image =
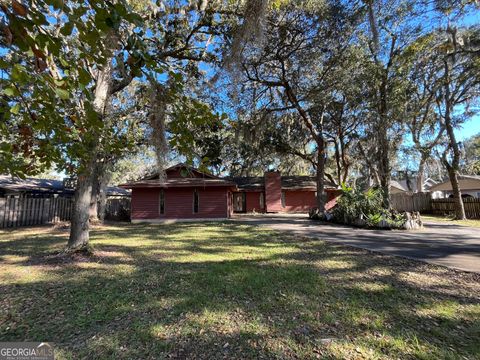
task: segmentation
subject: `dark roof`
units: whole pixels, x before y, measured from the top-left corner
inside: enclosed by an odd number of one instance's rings
[[[208,173],[203,172],[189,165],[183,163],[179,163],[177,164],[172,166],[164,170],[166,172],[174,170],[181,168],[183,168],[187,170],[187,174],[189,173],[194,174],[201,175],[202,178],[212,178],[219,179],[219,177],[213,175]],[[149,175],[143,178],[142,180],[152,180],[159,179],[159,174],[160,173],[156,172],[154,173]]]
[[[73,195],[74,191],[73,189],[65,188],[62,180],[28,178],[24,179],[16,178],[6,175],[0,175],[0,190],[6,193],[19,193],[44,194],[62,194]],[[107,196],[129,196],[130,192],[122,188],[116,187],[107,187]]]
[[[142,188],[146,187],[161,188],[186,187],[235,187],[235,183],[224,179],[218,178],[173,178],[162,181],[158,179],[152,179],[142,180],[125,184],[119,186],[129,189],[127,188]]]
[[[317,184],[316,177],[312,176],[281,176],[282,185],[282,189],[303,189],[316,190]],[[325,188],[338,188],[331,181],[325,180],[324,184]]]
[[[264,177],[232,177],[231,180],[232,181],[237,184],[237,185],[240,190],[257,190],[261,191],[264,187]]]
[[[316,177],[312,176],[281,176],[282,189],[289,190],[316,190]],[[260,191],[264,189],[264,177],[232,177],[231,180],[236,183],[240,190],[256,190]],[[337,188],[334,184],[326,180],[325,185],[326,188]]]

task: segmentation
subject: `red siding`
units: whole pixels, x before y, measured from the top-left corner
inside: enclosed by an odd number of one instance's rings
[[[281,200],[281,176],[279,172],[265,172],[265,203],[267,212],[279,212],[283,211]]]
[[[310,208],[315,207],[316,203],[315,191],[298,191],[294,190],[290,191],[286,190],[285,193],[285,206],[281,211],[290,212],[308,212]]]
[[[263,192],[251,191],[253,192],[246,192],[246,211],[249,212],[253,212],[253,211],[258,212],[262,212],[265,210],[264,209],[261,205],[260,200],[260,196],[263,196]]]
[[[198,188],[199,200],[199,209],[198,213],[193,213],[193,188],[176,188],[164,189],[165,193],[165,214],[159,214],[159,189],[151,188],[153,189],[133,189],[132,196],[132,219],[184,219],[207,218],[225,218],[229,217],[229,210],[228,189],[224,188]]]
[[[131,219],[148,219],[157,218],[159,214],[159,189],[149,188],[133,188],[131,196]]]
[[[317,206],[316,201],[315,191],[288,191],[288,189],[285,193],[285,208],[283,208],[283,212],[308,212],[312,208]],[[332,190],[328,189],[330,190],[326,190],[327,198],[327,202],[325,206],[326,210],[328,210],[335,206],[337,196],[342,192],[338,190]]]
[[[325,206],[326,210],[329,210],[335,206],[337,201],[337,197],[343,192],[340,190],[335,190],[337,189],[333,190],[328,190],[327,193],[327,202]]]

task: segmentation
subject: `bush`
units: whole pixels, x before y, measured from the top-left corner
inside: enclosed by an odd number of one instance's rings
[[[381,189],[377,188],[371,188],[364,192],[342,185],[342,192],[333,211],[333,221],[340,223],[364,227],[385,228],[403,228],[406,220],[405,215],[383,208],[383,194]]]

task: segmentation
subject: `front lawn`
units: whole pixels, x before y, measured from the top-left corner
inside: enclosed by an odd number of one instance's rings
[[[459,272],[440,267],[303,238],[294,238],[261,228],[229,223],[175,225],[121,225],[100,227],[92,232],[95,257],[67,258],[51,254],[64,246],[68,233],[41,228],[0,233],[0,341],[50,341],[56,344],[58,358],[136,359],[183,358],[219,359],[224,358],[315,358],[376,359],[380,358],[467,359],[480,358],[480,276],[474,274]]]
[[[480,219],[455,220],[451,217],[447,216],[433,215],[425,215],[421,215],[423,221],[444,222],[452,224],[467,226],[474,227],[479,227],[480,229]]]

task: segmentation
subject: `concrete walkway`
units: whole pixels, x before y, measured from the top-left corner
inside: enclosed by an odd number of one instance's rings
[[[418,260],[445,266],[461,270],[480,273],[480,228],[441,223],[427,222],[424,229],[419,231],[382,230],[361,229],[331,224],[322,223],[309,220],[305,214],[299,215],[276,216],[272,215],[262,215],[252,216],[246,215],[233,217],[233,221],[237,221],[269,227],[275,230],[288,232],[305,236],[315,237],[324,240],[337,243],[366,249],[374,251]]]

